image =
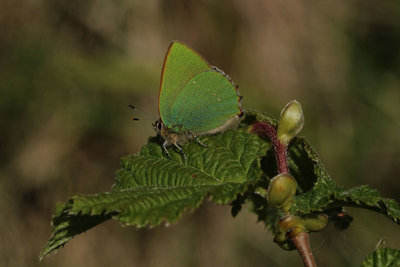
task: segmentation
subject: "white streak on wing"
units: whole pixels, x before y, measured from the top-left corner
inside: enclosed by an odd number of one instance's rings
[[[195,133],[199,136],[200,135],[212,134],[216,133],[223,132],[229,129],[233,129],[237,127],[240,121],[240,119],[238,115],[236,115],[230,119],[224,124],[216,128],[209,131],[199,133]]]

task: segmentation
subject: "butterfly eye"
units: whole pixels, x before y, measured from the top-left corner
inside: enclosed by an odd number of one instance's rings
[[[157,120],[154,124],[153,122],[153,126],[157,131],[161,131],[164,125],[163,124],[159,119],[158,122]]]

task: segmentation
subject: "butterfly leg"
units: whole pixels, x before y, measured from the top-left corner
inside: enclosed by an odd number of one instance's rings
[[[202,146],[206,148],[208,146],[204,144],[194,133],[189,131],[188,134],[188,135],[190,139],[194,139],[196,142],[197,143]]]
[[[174,146],[178,149],[183,156],[185,160],[187,159],[185,154],[182,149],[177,143],[178,142],[174,142]]]
[[[166,141],[165,141],[162,146],[163,146],[164,151],[165,151],[169,158],[171,158],[171,157],[167,149],[168,142]]]
[[[207,148],[207,144],[206,146],[196,135],[192,135],[194,136],[194,140],[200,145],[206,148]]]

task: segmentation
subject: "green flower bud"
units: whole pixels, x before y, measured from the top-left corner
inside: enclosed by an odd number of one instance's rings
[[[312,215],[308,215],[303,218],[305,223],[304,222],[306,230],[312,232],[317,232],[322,230],[327,226],[328,222],[328,216],[324,214],[310,214]]]
[[[287,238],[285,234],[277,234],[274,238],[274,240],[273,241],[279,245],[282,249],[289,251],[296,249],[296,248],[293,243],[292,243],[290,239]]]
[[[300,227],[303,228],[304,222],[304,221],[301,217],[293,215],[289,215],[277,222],[277,230],[279,233],[283,233],[286,234],[296,227]]]
[[[291,239],[291,238],[295,237],[301,233],[307,232],[306,231],[303,225],[299,225],[301,226],[296,226],[293,228],[287,233],[287,237]]]
[[[283,173],[274,177],[271,181],[268,191],[267,199],[270,206],[278,208],[286,207],[290,202],[295,194],[296,193],[297,185],[296,181],[287,173]]]
[[[281,219],[277,224],[277,229],[278,233],[275,235],[274,242],[276,243],[282,248],[286,250],[291,250],[295,249],[295,247],[291,240],[291,238],[298,234],[302,232],[304,232],[304,221],[301,217],[293,215],[289,215]]]
[[[273,241],[276,243],[280,244],[286,242],[287,240],[286,233],[280,233],[276,234]]]
[[[277,132],[277,136],[278,140],[284,144],[288,145],[291,139],[297,135],[301,130],[304,124],[304,118],[302,110],[300,103],[295,100],[293,100],[286,105],[282,111],[279,120]]]

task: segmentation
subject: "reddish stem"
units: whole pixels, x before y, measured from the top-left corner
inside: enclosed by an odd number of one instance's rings
[[[274,126],[267,122],[255,122],[251,132],[259,135],[257,136],[264,137],[268,136],[272,143],[274,148],[275,156],[277,163],[278,173],[289,173],[289,170],[287,162],[287,150],[288,146],[279,141],[277,137],[277,132]],[[305,232],[300,232],[291,237],[291,240],[294,244],[302,257],[303,261],[305,267],[317,267],[316,263],[312,254],[309,242],[309,234]]]
[[[277,139],[276,143],[274,143],[275,154],[277,162],[278,171],[279,175],[281,173],[288,173],[289,171],[287,161],[287,145],[286,145],[282,143]]]
[[[272,143],[274,148],[276,160],[277,162],[278,173],[288,173],[289,171],[287,161],[287,145],[284,144],[279,141],[277,137],[277,132],[274,126],[271,124],[267,122],[254,122],[252,132],[257,134],[261,137],[263,137],[268,136]]]
[[[303,261],[305,267],[317,267],[316,263],[312,254],[309,242],[309,234],[304,232],[298,234],[291,238],[291,240],[296,247],[299,252],[300,256],[302,257]]]

